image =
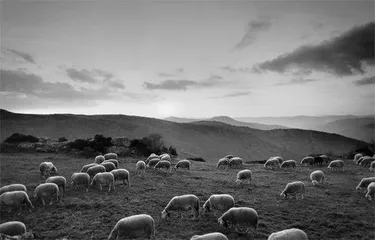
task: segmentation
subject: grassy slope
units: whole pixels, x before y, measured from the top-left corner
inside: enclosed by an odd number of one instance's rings
[[[179,219],[172,213],[173,219],[162,223],[160,213],[173,196],[191,193],[197,195],[201,201],[201,205],[212,193],[229,193],[235,198],[236,206],[245,206],[254,208],[258,213],[260,218],[257,239],[266,239],[270,233],[287,228],[296,227],[305,230],[310,239],[375,239],[374,218],[375,207],[374,202],[369,202],[361,195],[355,192],[355,188],[362,177],[373,176],[368,170],[352,164],[350,160],[346,162],[349,166],[345,172],[329,172],[326,167],[321,168],[326,174],[327,184],[322,187],[313,187],[308,177],[313,168],[298,166],[296,170],[276,171],[265,170],[259,165],[247,165],[253,172],[253,181],[251,185],[241,188],[234,184],[237,170],[232,169],[225,172],[217,172],[212,164],[193,162],[192,172],[162,173],[147,169],[146,176],[141,177],[135,176],[135,159],[120,158],[120,167],[129,169],[131,176],[131,188],[124,188],[116,183],[116,191],[108,194],[92,188],[86,193],[68,188],[64,202],[43,208],[41,202],[31,198],[32,202],[36,208],[30,214],[25,208],[20,215],[7,213],[7,208],[1,208],[1,223],[12,220],[22,221],[41,239],[55,239],[65,237],[69,239],[105,239],[118,220],[129,215],[144,213],[150,214],[156,221],[156,239],[189,239],[192,235],[218,231],[223,232],[230,239],[253,239],[248,236],[242,236],[220,229],[217,223],[219,215],[200,216],[198,220],[186,219]],[[40,181],[38,168],[41,161],[53,161],[62,175],[69,179],[72,173],[80,170],[82,165],[92,162],[92,159],[76,159],[69,156],[50,154],[1,154],[1,184],[22,183],[27,186],[29,196],[32,196],[33,191]],[[279,195],[286,183],[295,180],[301,180],[307,185],[305,200],[281,200]]]

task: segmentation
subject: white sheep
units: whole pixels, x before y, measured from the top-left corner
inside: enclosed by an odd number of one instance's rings
[[[99,183],[100,191],[102,191],[102,185],[108,185],[108,193],[111,189],[115,190],[114,183],[114,176],[112,173],[108,172],[100,172],[95,175],[92,180],[90,186],[94,187],[97,183],[98,185]]]
[[[371,162],[369,170],[371,171],[375,171],[375,161]]]
[[[281,192],[280,196],[284,198],[287,198],[289,194],[295,196],[296,200],[298,200],[297,194],[300,194],[302,199],[304,198],[305,190],[305,185],[303,182],[299,181],[293,181],[295,182],[291,182],[286,185],[285,189]]]
[[[223,234],[219,232],[212,232],[214,233],[209,233],[202,235],[194,235],[194,236],[189,239],[191,240],[228,240],[228,238]]]
[[[227,158],[222,158],[218,160],[216,167],[218,169],[222,169],[224,166],[225,170],[228,168],[229,164],[229,159]]]
[[[229,166],[232,167],[237,167],[239,168],[243,166],[243,162],[242,158],[238,157],[234,157],[230,159],[229,162]]]
[[[234,157],[234,156],[230,154],[231,155],[226,155],[224,158],[230,159]]]
[[[269,158],[270,159],[277,159],[279,162],[279,164],[282,164],[284,160],[282,157],[278,156],[274,156]]]
[[[115,169],[116,169],[115,163],[114,165],[112,162],[104,162],[99,165],[101,165],[105,167],[106,172],[109,172]]]
[[[334,160],[330,162],[327,168],[331,170],[340,169],[343,171],[344,171],[344,161],[342,160]]]
[[[118,155],[115,153],[108,153],[104,155],[104,159],[107,160],[112,159],[116,159],[117,160],[118,159]]]
[[[194,218],[200,217],[199,216],[199,201],[198,197],[192,194],[185,194],[187,195],[176,196],[171,199],[168,204],[161,213],[161,216],[163,220],[167,218],[165,217],[170,217],[170,211],[180,211],[180,215],[182,218],[182,214],[181,211],[187,211],[191,209],[193,210],[194,214]]]
[[[21,205],[22,204],[26,204],[26,206],[30,208],[34,208],[26,192],[22,191],[13,191],[11,192],[6,192],[0,195],[0,205],[13,206],[14,209],[18,209]]]
[[[175,170],[180,169],[187,169],[185,170],[190,171],[191,166],[191,162],[189,160],[186,159],[178,161],[176,165],[174,167]]]
[[[239,171],[237,174],[237,178],[235,182],[238,184],[242,184],[246,183],[250,184],[252,180],[252,174],[251,170],[247,169],[246,169]]]
[[[146,163],[143,161],[138,161],[136,164],[136,173],[139,174],[143,174],[145,173]]]
[[[280,164],[279,160],[275,158],[270,158],[272,159],[267,160],[265,164],[264,163],[264,168],[269,169],[269,168],[273,169],[276,168],[280,168]]]
[[[66,177],[60,176],[51,176],[53,177],[49,177],[46,181],[46,183],[54,183],[60,188],[61,186],[62,190],[62,195],[66,194],[65,193],[65,189],[66,189],[67,182],[65,178]]]
[[[157,155],[153,153],[145,160],[146,165],[147,163],[148,165],[148,162],[152,159],[159,159],[160,161],[160,156]]]
[[[357,191],[361,191],[359,190],[366,191],[366,189],[370,183],[375,182],[375,177],[370,177],[366,178],[362,178],[359,184],[357,185],[356,190]]]
[[[313,185],[322,184],[323,184],[323,182],[325,178],[324,173],[320,170],[315,170],[317,171],[313,171],[310,175],[310,178],[312,182]]]
[[[308,240],[307,234],[303,231],[299,229],[295,228],[290,228],[292,229],[286,229],[281,231],[275,232],[270,235],[267,240]]]
[[[364,158],[360,164],[360,166],[367,167],[369,167],[374,160],[375,162],[375,158],[369,157],[368,158]]]
[[[154,169],[164,169],[169,170],[171,166],[171,163],[169,161],[165,160],[160,160],[154,167]]]
[[[209,199],[204,203],[203,208],[203,213],[205,213],[214,210],[224,211],[224,212],[235,206],[235,202],[234,199],[231,195],[227,194],[214,194],[209,197]]]
[[[369,200],[375,199],[375,182],[373,182],[369,184],[367,188],[367,192],[365,196],[365,198],[367,198]]]
[[[149,160],[146,166],[149,167],[154,167],[160,160],[161,159],[155,158],[150,160]]]
[[[94,163],[98,164],[102,163],[105,159],[106,158],[102,155],[99,155],[95,157]]]
[[[42,162],[39,166],[40,171],[42,179],[46,179],[46,177],[49,177],[51,173],[56,174],[58,174],[58,170],[57,169],[52,162]]]
[[[25,185],[21,184],[9,184],[11,185],[6,185],[0,188],[0,194],[4,193],[5,192],[18,191],[22,191],[27,192],[27,189]]]
[[[362,161],[370,157],[368,156],[362,156],[364,157],[360,157],[356,162],[357,165],[360,165]]]
[[[90,167],[87,171],[87,175],[88,173],[91,179],[93,177],[98,173],[103,172],[106,172],[106,170],[105,166],[99,164],[99,165],[94,166]]]
[[[125,239],[126,237],[131,238],[136,238],[144,236],[148,237],[148,239],[155,239],[155,224],[154,220],[150,215],[144,214],[138,214],[140,215],[135,215],[127,217],[120,219],[112,230],[107,240],[116,239]]]
[[[246,207],[233,207],[226,211],[218,220],[219,225],[220,223],[220,227],[231,229],[234,227],[235,232],[240,233],[246,233],[252,228],[254,228],[255,232],[256,233],[257,233],[258,223],[258,215],[256,211],[252,208]],[[244,231],[241,230],[244,228]]]
[[[125,188],[125,185],[128,185],[130,188],[129,175],[129,171],[125,169],[115,169],[110,172],[111,173],[112,173],[114,177],[115,182],[117,180],[123,180],[123,184]]]
[[[166,154],[162,154],[160,157],[160,161],[161,160],[169,161],[170,163],[171,159],[170,155],[165,153]]]
[[[353,161],[356,162],[357,162],[358,159],[364,156],[360,153],[357,153],[354,157]]]
[[[74,188],[77,186],[82,185],[86,188],[86,192],[88,192],[88,190],[90,183],[90,178],[89,174],[79,172],[81,173],[73,173],[71,177],[71,184],[73,187]]]
[[[103,163],[110,162],[114,164],[116,168],[116,170],[119,166],[119,161],[115,159],[108,159],[110,160],[106,160],[101,163]]]
[[[97,163],[93,163],[85,165],[84,165],[81,170],[80,172],[85,173],[87,172],[89,168],[95,166],[100,165]]]
[[[314,162],[314,157],[310,156],[306,156],[308,157],[304,157],[301,161],[301,164],[305,166],[308,165],[313,165],[315,161]]]
[[[292,168],[296,168],[296,161],[294,160],[287,160],[283,162],[283,163],[279,166],[284,169],[286,168],[290,168],[288,167]]]
[[[1,234],[5,234],[10,236],[14,236],[21,235],[25,233],[26,233],[26,227],[24,223],[19,221],[11,221],[7,222],[0,224],[0,232]]]
[[[45,205],[45,200],[48,199],[50,200],[50,204],[48,205],[52,205],[52,199],[54,195],[56,196],[56,200],[58,201],[60,200],[59,191],[59,187],[54,183],[42,183],[37,186],[34,192],[34,198],[41,198],[42,200],[43,205]]]

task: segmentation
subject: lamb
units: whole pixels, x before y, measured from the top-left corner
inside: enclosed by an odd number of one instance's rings
[[[7,192],[16,191],[22,191],[27,192],[27,189],[25,185],[21,184],[9,184],[11,185],[6,185],[0,188],[0,196],[3,193]]]
[[[115,163],[114,165],[112,162],[104,162],[99,165],[101,165],[105,167],[106,172],[109,172],[115,169],[116,169]]]
[[[359,190],[366,191],[366,189],[370,183],[375,182],[375,177],[370,177],[366,178],[362,178],[359,184],[357,185],[356,190],[357,191],[361,191]]]
[[[14,191],[10,192],[6,192],[0,195],[0,205],[14,206],[13,207],[14,209],[18,209],[19,208],[21,204],[26,204],[26,206],[30,208],[34,208],[26,192],[22,191]]]
[[[294,195],[295,195],[296,200],[298,200],[297,194],[301,194],[301,199],[305,198],[304,197],[305,191],[305,185],[303,182],[299,181],[293,181],[295,182],[291,182],[286,185],[285,189],[281,192],[280,196],[284,198],[284,199],[288,197],[289,194]]]
[[[56,196],[56,200],[58,201],[60,200],[59,191],[59,187],[54,183],[42,183],[37,186],[34,192],[34,197],[37,198],[41,198],[42,200],[43,205],[45,205],[45,199],[49,198],[50,200],[50,204],[48,205],[52,205],[52,199],[55,194]]]
[[[148,164],[147,162],[147,167],[153,167],[161,160],[157,158],[149,160]]]
[[[0,232],[1,234],[5,234],[10,236],[14,236],[21,235],[25,233],[26,233],[26,227],[24,223],[19,221],[11,221],[7,222],[0,224]]]
[[[331,170],[340,169],[343,171],[344,171],[344,161],[342,160],[334,160],[330,162],[327,168]]]
[[[227,167],[228,169],[229,163],[229,159],[225,158],[222,158],[218,160],[216,167],[218,169],[220,169],[224,167],[226,171]]]
[[[99,164],[103,162],[104,160],[105,162],[105,157],[103,155],[99,155],[95,157],[94,163]]]
[[[256,233],[257,233],[258,223],[258,215],[256,211],[252,208],[244,207],[233,207],[226,211],[218,220],[219,225],[220,223],[220,227],[228,228],[232,228],[234,227],[235,232],[240,233],[246,233],[252,228],[254,228],[255,232]],[[245,227],[244,231],[240,230]]]
[[[99,172],[101,173],[97,173],[92,180],[90,186],[94,187],[98,182],[100,189],[101,192],[102,190],[102,185],[108,185],[108,193],[111,189],[112,187],[113,191],[115,190],[114,183],[114,176],[112,173],[108,172]]]
[[[230,159],[229,162],[229,167],[241,167],[243,166],[243,162],[242,158],[238,157],[234,157]]]
[[[161,160],[169,161],[170,163],[171,159],[170,155],[165,153],[166,154],[162,154],[160,157],[160,161]]]
[[[320,170],[317,170],[315,171],[310,174],[310,178],[312,182],[313,185],[322,184],[323,184],[323,180],[325,179],[324,173]]]
[[[313,165],[314,163],[314,157],[310,156],[306,156],[308,157],[304,157],[301,161],[301,164],[305,166],[308,165]]]
[[[278,156],[272,156],[274,157],[270,157],[269,160],[272,159],[277,159],[279,162],[279,164],[282,164],[284,160],[283,159],[282,157]]]
[[[357,153],[354,157],[353,161],[356,162],[357,162],[358,159],[364,156],[360,153]]]
[[[185,170],[190,171],[191,166],[191,162],[189,160],[186,159],[178,161],[176,165],[174,167],[175,170],[180,169],[187,169]]]
[[[46,179],[46,177],[49,177],[51,173],[56,174],[58,174],[58,170],[57,169],[53,164],[52,162],[42,162],[39,166],[40,171],[42,180],[43,179]]]
[[[283,168],[287,168],[291,167],[292,168],[296,168],[296,161],[294,160],[287,160],[283,162],[280,167]]]
[[[171,166],[171,163],[169,161],[165,160],[160,160],[154,167],[154,169],[164,169],[169,170]]]
[[[264,168],[269,169],[267,168],[275,169],[273,168],[278,168],[280,167],[280,163],[278,159],[274,158],[270,158],[272,159],[267,160],[265,164],[264,163]]]
[[[245,169],[246,170],[242,170],[237,173],[237,178],[235,182],[238,184],[242,184],[246,183],[250,184],[252,180],[252,174],[251,170]]]
[[[194,213],[194,218],[200,217],[199,216],[199,201],[198,197],[192,194],[185,194],[187,195],[176,196],[171,199],[168,204],[161,213],[161,216],[164,221],[166,217],[170,217],[170,211],[174,210],[175,211],[188,211],[188,210],[192,209]],[[181,212],[180,213],[181,218],[183,217],[182,216]]]
[[[145,236],[149,239],[155,239],[155,224],[154,220],[150,215],[144,214],[138,214],[140,215],[135,215],[127,217],[120,219],[112,230],[107,240],[116,239],[124,239],[127,237],[131,238],[135,238]]]
[[[51,176],[53,177],[49,177],[46,181],[46,183],[54,183],[60,188],[61,186],[62,190],[62,195],[66,194],[65,193],[65,189],[67,184],[66,178],[65,180],[65,177],[61,176]]]
[[[95,163],[91,163],[91,164],[84,165],[81,170],[80,172],[85,173],[87,172],[89,168],[100,164]]]
[[[116,169],[119,167],[119,161],[115,159],[108,159],[110,160],[106,160],[101,163],[109,162],[113,163],[115,165]]]
[[[233,197],[231,195],[227,194],[214,194],[209,197],[209,199],[204,203],[203,208],[203,213],[208,212],[212,210],[226,211],[235,206],[235,202]]]
[[[360,164],[361,166],[365,167],[369,167],[374,160],[375,162],[375,158],[369,157],[368,158],[364,158]]]
[[[125,188],[125,186],[127,181],[127,184],[130,188],[129,175],[129,171],[125,169],[115,169],[110,172],[111,173],[112,173],[114,177],[115,182],[117,180],[123,180],[123,184]]]
[[[145,173],[146,163],[143,161],[138,161],[136,164],[136,173],[139,174],[143,174]]]
[[[228,240],[228,238],[223,234],[219,232],[212,232],[214,233],[210,233],[202,235],[195,235],[189,240]]]
[[[268,238],[268,240],[308,240],[307,234],[303,231],[299,229],[295,228],[290,228],[292,229],[287,229],[277,232],[272,233]]]
[[[71,177],[71,184],[74,188],[75,187],[79,185],[83,185],[86,189],[86,192],[88,192],[88,190],[90,183],[90,178],[89,174],[85,173],[73,173]]]
[[[104,172],[106,172],[106,168],[102,165],[98,165],[90,167],[87,171],[87,173],[90,177],[90,178],[94,177],[97,173]]]
[[[104,159],[107,160],[112,159],[116,159],[117,160],[118,159],[118,155],[115,153],[108,153],[104,155]]]
[[[369,170],[371,171],[375,171],[375,161],[371,162]]]
[[[375,199],[375,182],[373,182],[369,184],[367,188],[367,192],[365,196],[365,198],[367,198],[369,200]]]

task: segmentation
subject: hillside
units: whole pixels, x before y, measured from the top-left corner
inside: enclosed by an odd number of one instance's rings
[[[330,152],[340,155],[344,154],[360,146],[366,145],[366,143],[334,134],[322,133],[314,131],[291,129],[265,131],[253,129],[246,127],[239,127],[217,122],[206,121],[189,123],[176,123],[157,119],[133,116],[119,115],[82,115],[60,114],[46,115],[18,114],[1,110],[1,141],[16,132],[40,136],[47,136],[54,139],[64,136],[70,140],[81,138],[87,138],[92,137],[96,134],[102,134],[106,136],[116,137],[141,138],[152,133],[158,133],[162,135],[166,144],[175,146],[181,157],[188,157],[192,156],[201,157],[210,162],[216,162],[218,158],[228,154],[234,154],[241,157],[246,161],[266,159],[273,155],[280,155],[286,158],[299,159],[313,152]]]

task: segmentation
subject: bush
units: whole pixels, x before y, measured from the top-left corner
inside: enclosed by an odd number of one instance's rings
[[[64,142],[69,140],[65,137],[60,137],[59,139],[58,137],[58,142]]]
[[[197,158],[193,157],[195,158],[191,157],[186,159],[199,162],[206,162],[203,158],[199,157],[195,157]]]
[[[91,142],[90,146],[93,150],[101,153],[105,153],[106,152],[106,148],[109,147],[113,146],[112,139],[111,137],[105,137],[102,135],[95,135],[94,139]]]
[[[78,149],[76,150],[81,150],[81,151],[86,147],[90,147],[90,143],[91,144],[89,140],[81,139],[77,139],[72,142],[70,142],[68,146],[70,147],[68,148]]]
[[[179,155],[178,154],[176,148],[175,148],[171,146],[170,146],[168,150],[168,151],[171,155],[175,157]]]
[[[12,143],[29,142],[38,142],[39,140],[38,138],[31,135],[27,135],[19,133],[15,133],[13,134],[4,140],[4,142],[8,143]]]
[[[159,155],[165,152],[177,157],[177,153],[176,149],[171,146],[169,148],[165,145],[161,135],[159,134],[150,134],[150,135],[141,139],[131,139],[129,148],[133,150],[139,155],[145,156],[149,156],[152,153]]]

